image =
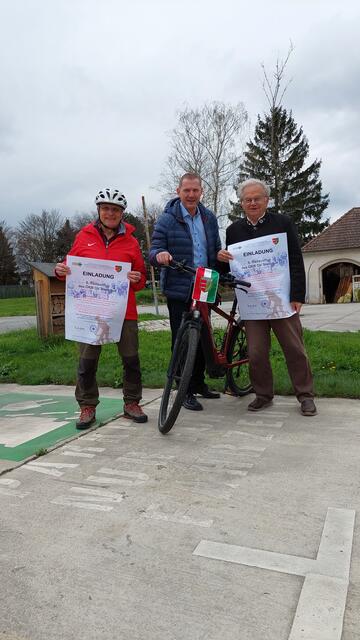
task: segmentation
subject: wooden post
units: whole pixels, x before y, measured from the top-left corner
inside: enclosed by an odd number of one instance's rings
[[[142,204],[144,216],[144,222],[146,238],[148,251],[150,252],[150,238],[148,222],[146,205],[144,196],[142,196]],[[150,265],[150,270],[152,286],[153,295],[156,315],[159,315],[158,302],[155,280],[155,274],[154,269],[152,265]]]

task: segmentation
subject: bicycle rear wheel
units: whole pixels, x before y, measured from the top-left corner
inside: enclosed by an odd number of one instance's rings
[[[194,365],[199,338],[200,327],[189,321],[182,325],[179,330],[174,347],[168,371],[167,378],[161,401],[158,422],[159,431],[163,434],[169,433],[176,420],[187,392]]]
[[[246,336],[244,325],[241,324],[235,328],[231,338],[227,354],[227,361],[230,363],[241,361],[242,362],[227,370],[226,379],[226,387],[230,389],[232,393],[238,396],[243,396],[251,392],[252,388],[249,375],[249,371]]]

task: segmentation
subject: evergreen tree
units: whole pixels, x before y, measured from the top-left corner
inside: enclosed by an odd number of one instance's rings
[[[13,250],[8,239],[8,231],[4,223],[5,222],[0,222],[0,285],[11,285],[18,284],[19,278],[17,271],[16,263]]]
[[[56,249],[55,249],[58,261],[63,260],[69,251],[73,243],[76,233],[68,219],[67,218],[63,226],[59,231],[56,240]]]
[[[309,145],[301,127],[298,127],[293,118],[292,113],[288,113],[284,107],[278,106],[273,108],[262,118],[258,117],[253,141],[248,143],[240,169],[239,182],[251,177],[263,180],[271,187],[271,205],[268,210],[289,215],[293,220],[297,227],[301,242],[305,243],[323,230],[328,224],[328,220],[321,220],[323,213],[329,202],[328,194],[322,196],[322,186],[319,176],[321,161],[316,160],[306,168],[305,163],[309,153]],[[239,205],[235,204],[231,218],[238,217],[239,213]]]

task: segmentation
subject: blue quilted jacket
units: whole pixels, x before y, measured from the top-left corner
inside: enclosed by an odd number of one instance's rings
[[[193,243],[189,229],[182,215],[179,197],[168,202],[163,213],[155,225],[149,257],[152,265],[157,267],[156,255],[162,251],[168,251],[176,261],[185,260],[189,266],[194,266]],[[193,279],[190,274],[182,273],[170,268],[162,267],[160,277],[160,283],[162,291],[169,299],[173,299],[186,301],[190,297]],[[208,262],[206,266],[211,268],[215,267],[217,253],[221,248],[221,244],[216,216],[199,202],[198,207],[201,215],[207,240]]]

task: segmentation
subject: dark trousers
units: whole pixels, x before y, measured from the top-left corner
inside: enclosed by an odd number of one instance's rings
[[[168,299],[167,302],[169,313],[170,324],[172,336],[172,348],[173,350],[178,330],[180,326],[183,312],[189,310],[191,305],[191,301],[187,302],[176,300],[172,300]],[[193,372],[189,385],[189,392],[194,393],[204,384],[205,374],[205,360],[200,339],[195,360]]]
[[[120,341],[116,343],[123,366],[123,394],[125,404],[140,400],[142,396],[142,389],[140,363],[138,353],[138,325],[136,320],[124,320]],[[101,345],[92,345],[83,343],[79,343],[80,358],[79,361],[77,383],[75,393],[76,400],[80,406],[96,406],[99,402],[99,392],[96,379],[96,375],[101,349]]]
[[[298,313],[288,318],[272,320],[245,320],[245,325],[248,347],[250,379],[257,397],[268,399],[272,399],[274,394],[273,387],[273,376],[270,363],[270,332],[272,328],[279,342],[285,357],[290,378],[297,398],[301,402],[304,398],[313,398],[313,379],[308,358],[304,346],[302,328]]]

